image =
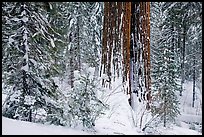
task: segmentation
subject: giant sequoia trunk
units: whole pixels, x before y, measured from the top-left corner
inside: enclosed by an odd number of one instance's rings
[[[134,110],[136,102],[147,101],[147,108],[149,108],[150,94],[150,58],[150,4],[149,2],[105,2],[104,7],[104,14],[103,37],[103,41],[102,54],[100,76],[105,73],[108,77],[108,79],[103,79],[102,85],[111,87],[111,81],[115,79],[116,74],[118,78],[120,75],[123,79],[123,84],[126,83],[125,92],[130,95],[131,101],[131,105]],[[121,72],[118,71],[121,66]]]

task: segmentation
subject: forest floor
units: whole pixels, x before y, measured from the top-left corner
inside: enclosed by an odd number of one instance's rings
[[[2,116],[2,134],[5,135],[149,135],[147,134],[156,135],[202,135],[202,110],[199,106],[199,97],[197,98],[196,107],[192,108],[190,103],[191,97],[190,98],[191,86],[191,82],[184,84],[185,90],[181,99],[181,115],[177,119],[177,124],[173,124],[165,128],[165,127],[160,126],[152,128],[148,128],[147,130],[143,131],[138,127],[135,126],[133,118],[133,113],[131,108],[128,103],[128,96],[126,95],[118,88],[113,89],[110,93],[106,95],[108,104],[110,109],[106,110],[105,114],[98,118],[95,124],[94,130],[90,131],[86,131],[81,127],[72,128],[53,125],[48,125],[28,122],[10,119]],[[5,94],[2,94],[2,104],[6,96]]]

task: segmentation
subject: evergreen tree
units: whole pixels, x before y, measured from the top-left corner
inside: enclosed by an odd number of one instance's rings
[[[95,120],[101,112],[101,108],[100,103],[93,102],[97,100],[94,89],[89,90],[88,86],[95,86],[96,89],[96,85],[92,85],[97,81],[96,72],[93,79],[89,79],[89,75],[83,77],[79,80],[74,73],[75,71],[79,71],[79,73],[86,73],[86,68],[91,67],[95,67],[97,73],[98,62],[99,58],[100,38],[100,19],[102,14],[101,3],[81,2],[73,2],[69,3],[66,2],[62,3],[50,3],[52,7],[48,18],[51,25],[54,29],[57,34],[59,33],[61,35],[56,35],[55,41],[57,48],[58,58],[62,60],[58,63],[65,67],[58,71],[62,74],[58,75],[64,80],[66,78],[69,82],[70,89],[66,91],[62,91],[63,96],[58,102],[63,109],[63,116],[58,115],[59,123],[62,125],[75,126],[80,123],[83,123],[83,126],[88,127],[93,127]],[[82,83],[86,82],[84,87],[75,83],[79,82]],[[83,106],[82,102],[91,102],[84,106]],[[87,95],[87,98],[85,98],[81,95]],[[85,66],[81,65],[84,63],[88,64]],[[97,106],[93,106],[92,102]],[[85,108],[88,110],[83,110]],[[86,81],[90,81],[87,83]]]
[[[186,75],[185,76],[185,80],[188,80],[193,82],[192,87],[193,91],[191,92],[193,93],[192,98],[192,107],[196,106],[195,105],[196,95],[197,94],[195,90],[196,86],[196,80],[197,82],[200,77],[200,74],[202,74],[202,14],[201,16],[202,10],[202,6],[201,2],[188,2],[184,7],[189,10],[186,10],[187,15],[186,17],[186,21],[188,25],[186,33],[186,57],[185,64],[184,64],[186,69],[184,70]]]
[[[73,93],[70,100],[72,100],[71,104],[72,108],[70,109],[72,109],[71,113],[78,116],[78,120],[80,120],[83,124],[84,127],[88,127],[89,128],[95,126],[95,121],[97,117],[101,114],[102,114],[102,110],[104,110],[105,106],[98,98],[96,93],[100,91],[97,90],[99,90],[97,86],[97,80],[94,81],[93,77],[94,79],[93,69],[88,68],[90,69],[84,69],[82,74],[78,76],[74,83]]]
[[[99,82],[99,80],[94,78],[94,68],[89,68],[88,65],[83,64],[82,66],[82,70],[81,72],[77,71],[74,72],[75,79],[74,83],[74,87],[71,90],[64,94],[64,98],[59,99],[59,104],[62,106],[64,111],[63,116],[61,119],[61,124],[63,125],[74,126],[83,125],[83,127],[88,128],[94,128],[96,119],[100,116],[107,107],[99,98],[96,94],[103,89],[98,86]]]
[[[178,104],[177,93],[180,89],[178,82],[178,70],[175,51],[175,39],[174,34],[175,36],[174,26],[171,21],[171,14],[168,14],[168,12],[164,12],[165,7],[167,3],[152,3],[152,21],[153,25],[152,30],[156,30],[154,33],[158,33],[154,36],[152,33],[153,36],[152,41],[152,65],[153,63],[152,70],[152,74],[153,80],[152,84],[153,88],[153,94],[157,94],[155,97],[155,104],[157,101],[157,105],[153,105],[152,108],[153,115],[158,114],[160,115],[161,120],[165,121],[164,122],[164,126],[166,126],[167,122],[170,121],[174,121],[176,116],[180,114]],[[158,27],[153,24],[159,19],[164,21],[158,26]],[[155,12],[159,14],[159,16],[155,16]],[[165,17],[167,18],[162,18]]]
[[[4,12],[3,16],[5,29],[3,32],[3,40],[5,53],[2,60],[3,64],[3,73],[7,73],[6,78],[4,76],[5,85],[8,85],[8,87],[12,87],[8,92],[8,96],[3,107],[2,115],[7,117],[20,120],[36,122],[39,119],[35,119],[34,111],[36,114],[41,108],[46,112],[46,116],[52,115],[57,112],[60,112],[58,107],[55,103],[58,97],[57,87],[54,82],[49,76],[49,70],[51,65],[52,59],[50,54],[51,46],[50,40],[52,35],[48,32],[47,21],[45,17],[46,11],[43,7],[45,3],[18,2],[10,3],[4,2],[2,8]],[[7,32],[5,31],[8,28],[11,30]],[[53,119],[48,119],[51,121]]]

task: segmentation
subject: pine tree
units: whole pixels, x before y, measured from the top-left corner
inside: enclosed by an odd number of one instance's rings
[[[96,72],[93,79],[92,75],[93,80],[89,78],[89,74],[83,74],[87,72],[86,68],[91,67],[95,67],[95,71],[96,71],[98,64],[99,57],[100,39],[100,31],[101,23],[100,19],[102,15],[102,8],[101,10],[102,3],[74,2],[68,3],[67,1],[62,3],[50,3],[52,8],[49,13],[49,17],[48,18],[51,25],[55,32],[55,37],[54,41],[56,45],[57,52],[55,52],[58,56],[61,61],[58,63],[65,67],[59,69],[60,73],[59,78],[63,80],[67,80],[70,87],[68,90],[64,91],[64,89],[61,90],[62,96],[58,101],[59,107],[63,108],[62,115],[55,115],[58,119],[60,125],[69,126],[75,126],[82,123],[84,127],[88,127],[90,128],[94,126],[94,122],[102,110],[101,102],[97,102],[97,100],[100,101],[95,94],[94,83],[97,81]],[[78,72],[78,75],[83,75],[83,77],[77,78],[76,72]],[[85,105],[87,106],[82,106],[84,102],[91,102]],[[93,86],[93,89],[88,90],[90,86]],[[82,85],[85,81],[86,86]],[[87,95],[88,98],[85,98],[84,95]],[[94,106],[90,103],[93,103],[97,106]],[[87,108],[88,110],[83,110],[83,108]],[[85,62],[86,66],[82,66]]]
[[[83,73],[79,76],[75,82],[75,87],[72,91],[76,94],[73,94],[72,99],[74,99],[75,100],[71,102],[74,103],[72,106],[76,106],[73,109],[72,113],[76,115],[77,115],[79,120],[82,121],[84,127],[88,127],[89,128],[95,126],[95,121],[98,116],[104,112],[101,110],[104,110],[105,106],[98,98],[96,95],[97,91],[98,93],[97,84],[97,80],[93,81],[93,73],[90,71],[93,69],[85,70],[87,69],[83,70],[84,74]],[[75,103],[77,105],[74,105]]]
[[[6,79],[4,77],[5,83],[8,87],[12,87],[8,92],[8,96],[3,107],[2,114],[7,117],[26,121],[35,122],[39,120],[35,118],[34,113],[38,113],[39,110],[42,109],[46,112],[47,116],[60,112],[60,108],[54,103],[58,97],[58,93],[56,89],[57,88],[53,80],[49,76],[49,71],[52,60],[51,56],[49,51],[51,46],[50,40],[52,37],[48,32],[47,21],[44,17],[46,12],[43,7],[45,3],[32,3],[22,2],[6,3],[6,1],[3,5],[4,13],[3,17],[7,19],[4,22],[5,29],[9,27],[10,31],[2,33],[4,38],[3,42],[5,45],[5,53],[2,60],[3,64],[3,73],[7,74]],[[50,102],[51,99],[54,102]],[[53,119],[48,119],[51,121]]]
[[[179,92],[180,88],[178,81],[179,76],[178,71],[178,67],[176,59],[175,44],[175,39],[174,35],[175,35],[174,25],[171,19],[172,16],[166,12],[163,11],[167,3],[152,3],[152,30],[156,30],[151,32],[157,34],[155,35],[152,34],[152,66],[152,77],[153,77],[152,81],[153,91],[152,89],[153,94],[156,94],[155,99],[155,104],[157,101],[157,105],[153,105],[152,108],[153,115],[155,115],[159,114],[161,119],[164,123],[164,127],[166,126],[168,121],[174,121],[176,116],[180,114],[178,104],[177,92]],[[154,21],[158,20],[162,20],[163,18],[163,22],[161,22],[158,26],[154,25]],[[155,16],[155,14],[159,15],[160,16]]]
[[[197,93],[195,91],[196,86],[196,82],[199,78],[202,73],[202,69],[201,64],[202,66],[202,59],[201,61],[202,55],[202,20],[201,22],[202,17],[201,12],[202,14],[202,6],[200,2],[190,2],[183,6],[187,8],[190,9],[185,12],[187,13],[186,20],[187,27],[186,36],[186,61],[184,65],[186,69],[184,70],[186,75],[185,76],[185,80],[188,80],[193,82],[192,86],[193,91],[191,92],[193,93],[192,98],[192,107],[194,107]]]
[[[187,52],[191,58],[189,58],[189,62],[191,67],[190,71],[193,73],[190,75],[192,82],[193,80],[193,85],[192,107],[194,107],[195,106],[196,94],[195,90],[196,86],[196,82],[199,78],[200,76],[198,75],[202,74],[201,66],[202,62],[201,60],[200,62],[200,58],[202,58],[202,49],[201,51],[202,44],[201,39],[202,35],[201,31],[201,24],[194,25],[193,24],[189,30],[189,45],[191,45],[191,50],[187,50],[189,51]]]

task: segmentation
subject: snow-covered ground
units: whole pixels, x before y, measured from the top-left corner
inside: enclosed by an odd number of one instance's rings
[[[128,103],[128,96],[124,94],[120,87],[116,86],[117,81],[107,95],[104,95],[104,98],[106,98],[110,109],[106,111],[105,115],[103,115],[99,118],[98,118],[94,127],[95,131],[83,131],[83,128],[78,127],[76,128],[65,127],[53,125],[48,125],[28,122],[10,119],[8,118],[2,117],[2,134],[5,135],[145,135],[149,132],[144,132],[138,127],[134,127],[132,112],[131,108]],[[202,133],[195,130],[189,129],[189,125],[188,122],[191,121],[191,122],[200,121],[202,125],[202,110],[196,113],[191,113],[187,111],[193,110],[187,105],[184,105],[186,109],[181,112],[181,116],[177,118],[179,119],[178,125],[174,125],[169,128],[160,127],[156,129],[153,133],[148,134],[171,135],[202,135]],[[191,92],[190,87],[187,87],[187,83],[185,92]],[[6,96],[2,94],[2,104]],[[186,98],[185,102],[188,102]],[[189,103],[184,103],[187,104]]]
[[[196,87],[195,90],[195,98],[194,107],[192,107],[193,95],[193,84],[190,80],[183,85],[184,91],[182,96],[180,98],[179,96],[180,104],[180,108],[181,115],[178,116],[177,120],[178,125],[182,126],[183,127],[189,128],[197,131],[202,132],[202,89],[200,89]]]
[[[88,135],[89,133],[87,132],[71,128],[58,126],[52,125],[46,125],[35,123],[28,122],[15,120],[3,117],[2,118],[2,134],[5,135],[76,135],[74,134],[81,135]]]

